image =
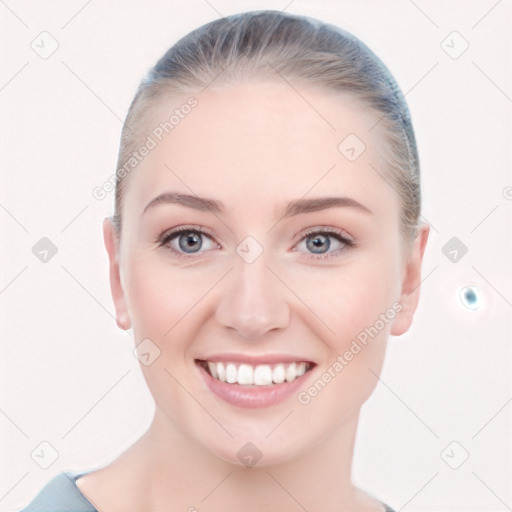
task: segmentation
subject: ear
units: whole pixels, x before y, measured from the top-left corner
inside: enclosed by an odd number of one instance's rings
[[[421,273],[422,263],[425,249],[430,231],[430,225],[423,222],[419,229],[413,245],[408,254],[403,272],[401,294],[399,300],[402,306],[402,310],[395,317],[390,333],[391,335],[398,336],[406,332],[409,328],[412,322],[413,316],[417,307],[420,295]]]
[[[113,225],[111,219],[107,217],[103,221],[103,233],[104,243],[108,254],[109,262],[109,270],[110,286],[116,312],[116,322],[118,327],[124,330],[130,329],[131,323],[122,286],[120,277],[119,256],[119,241]]]

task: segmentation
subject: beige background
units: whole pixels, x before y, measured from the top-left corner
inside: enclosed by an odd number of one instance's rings
[[[392,340],[380,384],[363,410],[354,463],[354,478],[360,485],[401,511],[512,511],[511,368],[512,271],[511,78],[511,4],[508,0],[450,1],[333,1],[128,1],[84,0],[35,2],[7,0],[0,2],[0,32],[3,36],[0,76],[1,164],[0,217],[2,240],[0,289],[2,362],[0,406],[1,451],[0,512],[19,510],[54,475],[63,470],[84,471],[108,463],[147,430],[153,407],[132,350],[133,338],[115,326],[100,221],[112,211],[113,193],[98,201],[91,193],[115,171],[119,133],[126,112],[141,76],[174,41],[202,23],[243,10],[270,8],[313,16],[338,25],[360,37],[388,65],[406,95],[417,136],[423,176],[424,218],[433,225],[426,253],[420,304],[411,332]],[[457,291],[466,284],[480,287],[483,306],[473,313],[460,305]],[[442,248],[454,235],[468,247],[468,253],[455,264],[443,254]],[[45,264],[34,255],[31,248],[43,237],[49,238],[59,251]],[[462,461],[466,451],[470,457],[457,469],[451,469]]]

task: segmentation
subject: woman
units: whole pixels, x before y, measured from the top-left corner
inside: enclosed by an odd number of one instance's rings
[[[393,509],[351,482],[351,468],[359,411],[375,387],[384,360],[388,336],[407,332],[419,299],[422,260],[430,228],[420,221],[420,179],[415,139],[405,99],[383,63],[356,37],[318,20],[271,11],[257,11],[227,17],[200,27],[175,44],[157,63],[138,88],[124,124],[119,155],[114,216],[104,220],[104,239],[110,262],[110,282],[118,327],[133,330],[142,371],[155,401],[154,419],[146,434],[107,467],[79,474],[65,473],[52,480],[25,510],[179,510],[380,511]]]

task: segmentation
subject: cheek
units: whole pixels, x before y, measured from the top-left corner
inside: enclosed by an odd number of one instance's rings
[[[304,403],[311,403],[319,430],[326,418],[330,418],[331,425],[339,425],[359,409],[372,393],[377,384],[384,360],[389,332],[396,312],[392,306],[395,299],[396,277],[391,266],[383,265],[383,259],[369,261],[360,267],[355,265],[346,272],[332,275],[321,284],[316,305],[318,316],[322,316],[336,335],[323,335],[322,340],[328,351],[328,355],[318,381],[312,383],[311,388],[303,390]]]
[[[325,269],[321,272],[305,273],[295,283],[295,289],[303,300],[311,309],[335,334],[333,343],[338,351],[343,349],[344,345],[378,320],[381,314],[386,314],[392,307],[393,302],[397,297],[397,287],[398,279],[393,259],[381,253],[380,257],[376,254],[357,257],[338,268]]]
[[[158,353],[157,357],[148,365],[142,363],[140,367],[149,389],[158,406],[165,409],[170,418],[177,423],[180,412],[183,408],[183,391],[179,383],[187,385],[188,343],[195,334],[196,318],[192,319],[194,307],[204,292],[196,280],[185,278],[183,272],[171,268],[159,259],[150,256],[143,258],[133,259],[127,277],[127,286],[130,312],[136,345],[149,338],[156,348],[150,345],[153,354]]]
[[[134,259],[128,272],[127,287],[128,306],[137,341],[140,337],[147,337],[157,340],[160,345],[170,338],[175,327],[193,306],[200,296],[200,290],[195,291],[193,282],[186,280],[180,272],[164,265],[158,258]]]

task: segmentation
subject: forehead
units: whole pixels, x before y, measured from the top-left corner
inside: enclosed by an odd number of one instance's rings
[[[173,191],[215,198],[238,207],[249,208],[248,197],[256,207],[273,198],[279,203],[296,197],[331,194],[335,191],[371,203],[382,201],[383,195],[389,194],[389,185],[383,180],[384,164],[381,157],[384,141],[379,129],[373,129],[379,117],[359,100],[350,95],[286,83],[252,83],[232,84],[194,94],[194,102],[187,101],[192,95],[164,99],[152,108],[144,137],[149,137],[155,145],[138,165],[126,193],[126,201],[135,202],[135,207],[142,208],[153,198],[162,192]]]

